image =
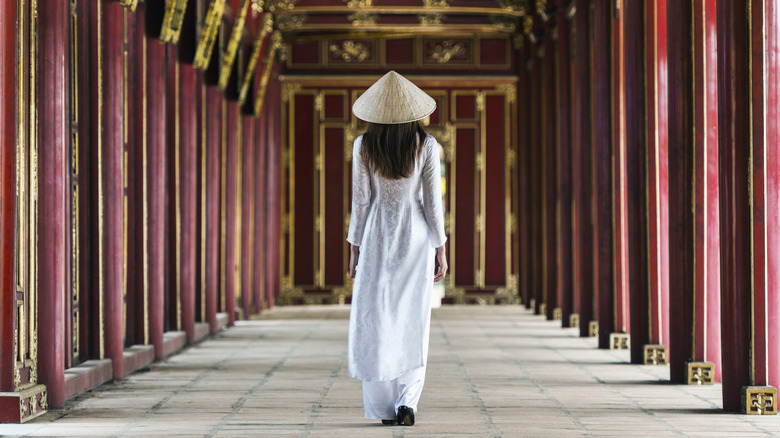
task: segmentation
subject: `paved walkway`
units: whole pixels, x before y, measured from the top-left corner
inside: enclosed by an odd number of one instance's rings
[[[362,437],[464,436],[485,437],[635,436],[780,436],[780,418],[724,414],[720,409],[720,386],[702,387],[667,385],[668,367],[628,365],[628,352],[597,350],[594,339],[577,338],[575,332],[516,307],[447,307],[434,310],[427,381],[415,427],[385,426],[362,417],[361,384],[346,375],[347,306],[282,308],[267,313],[261,320],[245,322],[118,383],[108,384],[68,402],[65,410],[51,412],[25,425],[0,425],[0,436],[177,436]]]

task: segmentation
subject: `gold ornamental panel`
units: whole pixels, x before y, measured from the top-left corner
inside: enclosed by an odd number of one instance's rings
[[[714,364],[711,362],[687,362],[687,383],[690,385],[710,385],[714,384]]]
[[[667,352],[667,348],[665,345],[657,344],[650,344],[644,346],[644,363],[648,365],[668,365]]]
[[[598,321],[590,321],[589,324],[589,337],[598,337],[599,335],[599,325]]]
[[[578,313],[571,313],[569,317],[569,327],[571,328],[575,328],[579,329],[580,325],[580,317]]]
[[[626,333],[610,333],[609,348],[612,350],[630,350],[630,335]]]
[[[777,400],[777,389],[771,386],[747,386],[742,388],[743,392],[742,405],[742,413],[750,415],[777,415],[777,410],[776,402]]]

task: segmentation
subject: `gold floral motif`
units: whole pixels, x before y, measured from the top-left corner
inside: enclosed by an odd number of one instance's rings
[[[126,8],[129,12],[134,12],[136,9],[138,4],[138,0],[119,0],[120,4]]]
[[[515,103],[517,94],[517,90],[515,84],[501,84],[496,87],[496,90],[502,92],[506,99],[509,104]]]
[[[527,36],[531,34],[533,30],[533,26],[534,22],[532,16],[525,16],[522,23],[523,29],[523,34]]]
[[[364,8],[369,8],[373,6],[373,0],[344,0],[349,8],[361,9]]]
[[[426,26],[432,26],[441,25],[443,21],[443,14],[439,13],[435,13],[433,14],[427,14],[418,16],[419,21],[421,25]]]
[[[286,82],[282,89],[282,99],[284,103],[289,102],[294,95],[303,89],[302,84],[298,83]]]
[[[263,12],[264,0],[252,0],[252,5],[251,5],[253,13],[261,13]]]
[[[288,30],[300,28],[302,27],[307,17],[304,13],[293,13],[291,14],[279,15],[277,19],[277,27],[281,30]]]
[[[378,14],[373,14],[366,12],[361,11],[349,15],[348,18],[353,26],[372,26],[377,24]]]
[[[439,63],[442,64],[449,62],[454,57],[460,56],[466,53],[465,42],[454,43],[452,40],[448,40],[436,45],[435,45],[431,54],[431,57]]]
[[[338,43],[329,45],[329,51],[349,64],[351,61],[362,62],[367,59],[370,53],[368,47],[361,43],[357,43],[351,40],[344,40],[339,47]]]
[[[288,10],[294,9],[294,6],[297,0],[269,0],[267,3],[267,10],[272,12]]]
[[[511,17],[501,16],[491,16],[490,20],[492,24],[497,30],[505,32],[513,33],[517,28],[517,20]]]

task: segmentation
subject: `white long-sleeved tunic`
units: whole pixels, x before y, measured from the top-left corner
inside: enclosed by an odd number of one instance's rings
[[[430,134],[425,140],[410,177],[397,180],[386,179],[371,172],[361,157],[361,135],[353,143],[353,179],[352,210],[347,241],[361,249],[353,288],[348,343],[350,376],[365,381],[380,381],[394,379],[407,372],[426,365],[430,322],[430,299],[433,283],[435,249],[446,242],[441,194],[440,162],[437,142]]]

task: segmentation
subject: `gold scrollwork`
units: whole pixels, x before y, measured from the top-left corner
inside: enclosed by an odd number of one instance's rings
[[[269,0],[267,3],[267,10],[272,12],[289,10],[294,9],[295,4],[297,0]]]
[[[423,6],[426,8],[447,8],[451,5],[449,5],[449,0],[423,0]]]
[[[461,288],[453,287],[445,287],[445,297],[451,299],[453,302],[453,304],[465,304],[465,295],[466,297],[465,289]]]
[[[352,40],[346,40],[338,44],[331,44],[329,47],[329,51],[346,62],[349,63],[353,61],[358,62],[362,62],[368,58],[370,54],[368,47],[362,43],[358,43]]]
[[[249,0],[242,0],[227,46],[226,50],[222,55],[222,62],[218,82],[218,88],[223,91],[227,86],[233,66],[240,42],[248,12]]]
[[[160,37],[160,40],[167,43],[177,44],[179,39],[182,25],[188,1],[186,0],[169,0],[166,5]]]
[[[511,17],[503,16],[491,16],[490,20],[494,28],[500,31],[512,33],[517,29],[517,20]]]
[[[777,396],[777,389],[771,386],[748,386],[744,388],[745,393],[742,401],[743,413],[750,415],[773,415],[777,414],[776,400]]]
[[[484,112],[485,110],[485,96],[484,92],[481,91],[477,93],[476,98],[476,107],[478,112]]]
[[[119,0],[119,3],[124,7],[130,12],[134,12],[136,9],[138,4],[138,0]]]
[[[690,385],[712,385],[714,382],[714,364],[711,362],[687,362],[687,377],[688,375],[687,383]]]
[[[668,364],[667,357],[667,350],[665,345],[655,344],[644,345],[644,363],[648,365],[664,365]]]
[[[419,21],[422,26],[433,26],[442,25],[444,16],[440,13],[434,13],[432,14],[427,14],[418,16]]]
[[[547,0],[536,0],[535,3],[535,8],[537,13],[544,21],[548,21],[549,17],[547,13]]]
[[[351,22],[353,26],[359,26],[357,27],[366,26],[373,26],[377,24],[378,16],[379,15],[361,11],[349,15],[347,18]]]
[[[279,30],[288,30],[297,29],[302,27],[307,18],[306,14],[300,13],[293,13],[287,14],[279,15],[277,21],[277,26]]]
[[[455,129],[451,123],[447,122],[443,127],[429,127],[425,130],[430,134],[435,137],[438,142],[442,146],[443,152],[442,159],[446,162],[451,162],[453,149],[452,144]]]
[[[263,11],[264,4],[264,0],[252,0],[252,4],[251,7],[253,12],[256,13],[262,13]]]
[[[193,65],[196,69],[205,70],[208,66],[215,42],[225,5],[226,0],[213,0],[208,9],[202,27],[202,32],[196,50]]]
[[[505,10],[510,12],[514,12],[527,13],[529,9],[528,6],[528,0],[498,0],[500,7]]]
[[[496,87],[496,90],[502,92],[506,99],[507,103],[511,104],[515,103],[517,95],[517,90],[515,84],[501,84]]]
[[[434,46],[431,56],[434,60],[441,64],[447,63],[454,57],[460,56],[466,53],[465,42],[454,43],[452,40],[448,40]]]
[[[373,0],[342,0],[346,2],[348,7],[351,8],[358,9],[369,8],[373,6]]]
[[[610,340],[609,345],[611,350],[630,350],[630,336],[626,333],[610,333]]]
[[[256,39],[254,43],[252,52],[250,56],[239,93],[239,101],[242,105],[246,99],[251,81],[254,76],[255,70],[257,63],[265,37],[273,30],[273,14],[266,14],[263,18],[263,25],[261,31]]]
[[[534,21],[532,16],[528,15],[527,15],[523,17],[522,25],[523,29],[523,34],[527,36],[528,36],[532,34]]]
[[[303,84],[297,83],[288,82],[283,85],[282,91],[282,101],[285,103],[289,102],[296,93],[300,92],[303,88]]]

